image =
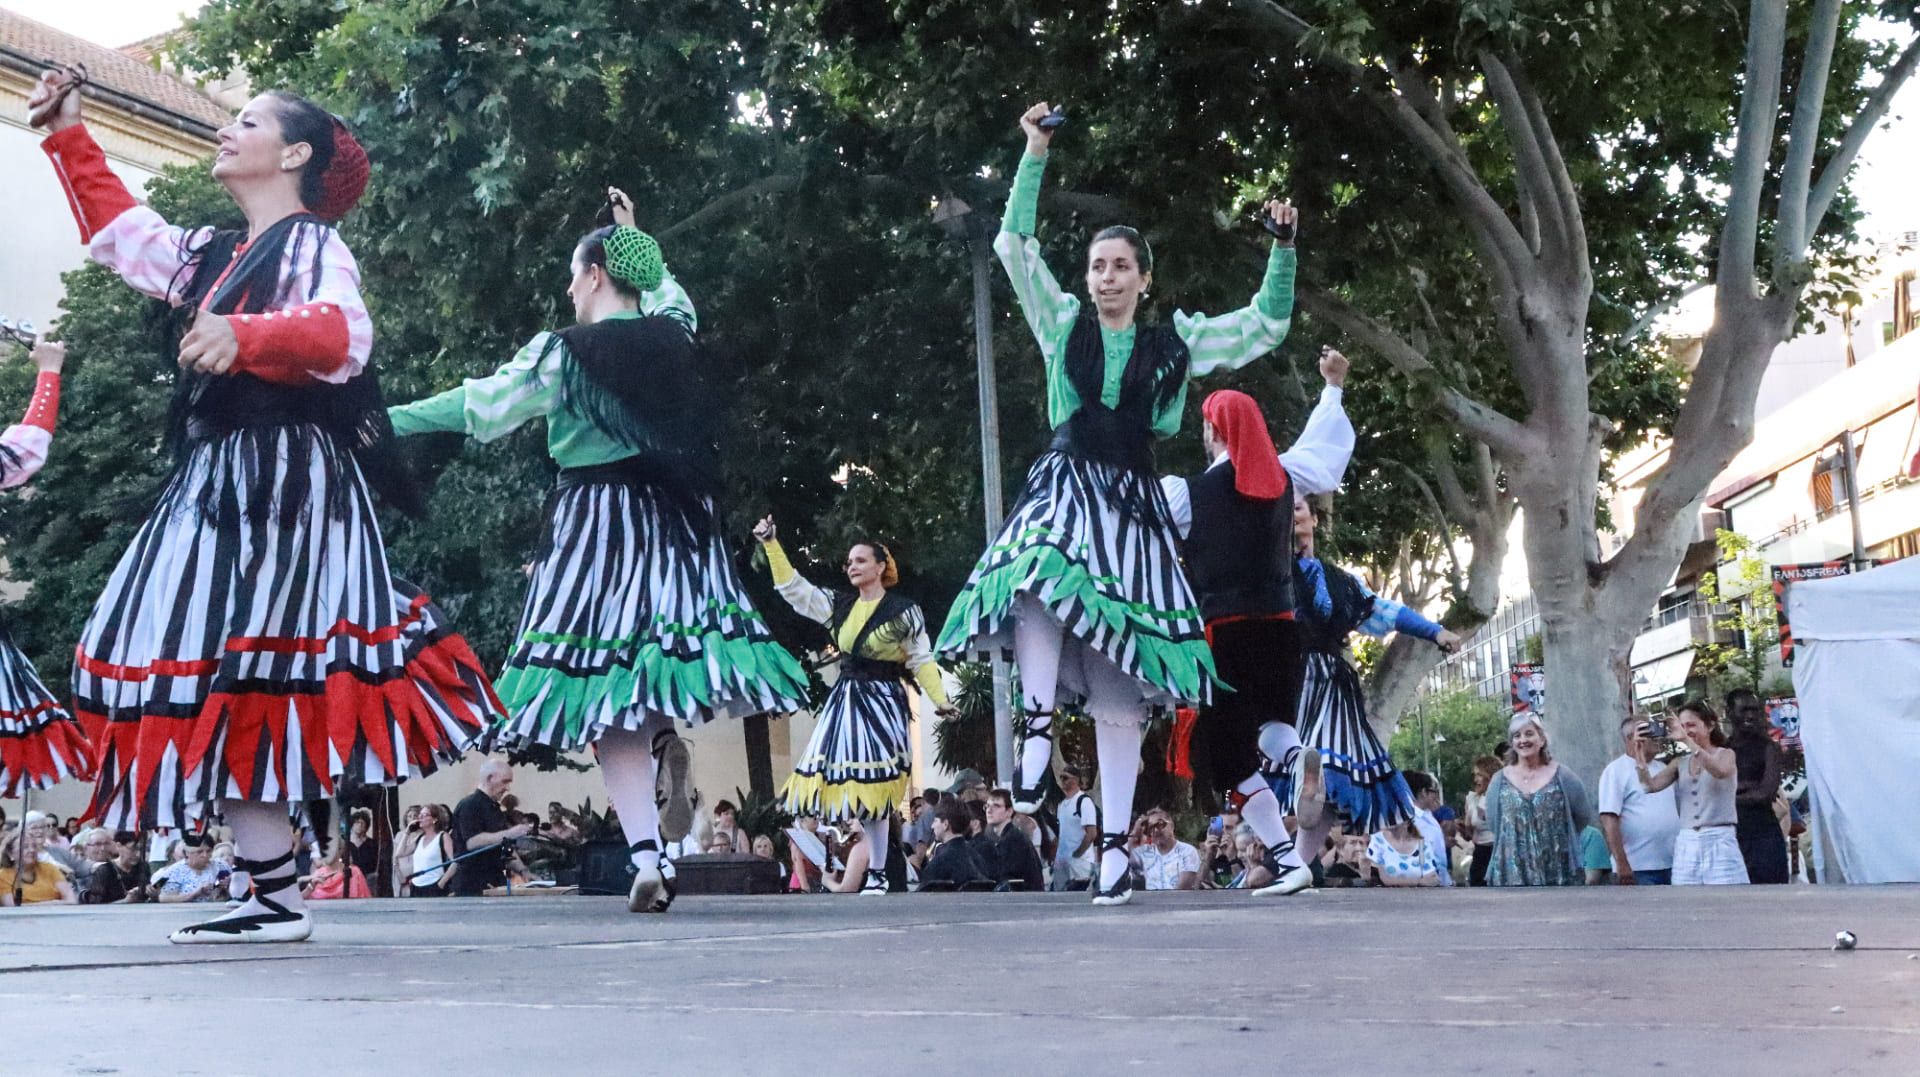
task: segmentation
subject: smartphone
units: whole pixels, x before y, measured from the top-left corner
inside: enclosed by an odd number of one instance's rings
[[[1211,837],[1218,837],[1222,835],[1224,831],[1224,817],[1216,815],[1210,819],[1208,827],[1208,835]]]
[[[1663,740],[1671,739],[1668,724],[1664,718],[1652,718],[1642,723],[1640,730],[1640,735],[1648,739]]]

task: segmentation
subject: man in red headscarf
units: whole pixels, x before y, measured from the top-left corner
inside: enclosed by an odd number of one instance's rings
[[[1162,479],[1177,529],[1185,539],[1183,562],[1201,608],[1219,677],[1228,686],[1200,716],[1194,755],[1196,766],[1252,827],[1267,851],[1265,866],[1273,877],[1251,892],[1257,896],[1293,894],[1311,883],[1311,872],[1296,851],[1265,771],[1284,765],[1285,759],[1267,760],[1261,751],[1263,729],[1270,739],[1292,732],[1304,670],[1304,651],[1296,623],[1291,525],[1297,482],[1299,495],[1328,492],[1337,485],[1353,446],[1352,430],[1339,404],[1347,361],[1329,348],[1320,364],[1329,386],[1296,446],[1284,456],[1277,454],[1261,410],[1252,398],[1233,389],[1215,392],[1204,400],[1202,435],[1210,466],[1197,476]]]

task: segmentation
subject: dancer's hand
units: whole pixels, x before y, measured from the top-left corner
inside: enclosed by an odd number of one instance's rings
[[[179,365],[184,369],[191,369],[202,373],[225,374],[231,370],[238,356],[237,340],[228,318],[201,309],[197,311],[194,323],[181,341],[179,352]]]
[[[1343,354],[1329,346],[1322,348],[1319,363],[1319,370],[1328,385],[1335,388],[1342,388],[1350,368],[1350,362]]]
[[[1027,138],[1027,152],[1034,157],[1045,157],[1054,133],[1038,126],[1038,121],[1051,111],[1051,106],[1045,102],[1040,102],[1029,108],[1021,117],[1019,123]]]
[[[28,101],[28,113],[31,117],[55,97],[65,91],[69,83],[75,81],[73,71],[64,68],[50,69],[43,71]],[[81,123],[81,93],[67,91],[65,98],[55,107],[43,126],[51,134]]]
[[[1299,218],[1298,210],[1285,200],[1269,200],[1264,207],[1264,213],[1278,225],[1297,225]],[[1284,247],[1293,247],[1295,242],[1291,239],[1283,241],[1276,239],[1275,244]]]
[[[960,717],[960,712],[958,708],[951,704],[936,707],[935,712],[937,717],[944,720],[951,720]]]
[[[1460,636],[1450,630],[1442,629],[1434,641],[1444,652],[1449,654],[1458,653],[1463,641]]]
[[[769,544],[775,541],[777,536],[777,530],[772,516],[769,514],[761,519],[753,528],[753,536],[763,544]]]
[[[608,186],[607,195],[615,224],[628,227],[636,227],[633,204],[628,195],[616,187]]]
[[[66,357],[66,345],[62,342],[48,341],[43,338],[36,341],[31,351],[31,358],[40,372],[60,373]]]

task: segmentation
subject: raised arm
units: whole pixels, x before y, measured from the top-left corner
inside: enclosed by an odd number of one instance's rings
[[[41,340],[35,343],[31,355],[39,369],[32,398],[20,422],[0,433],[0,488],[9,488],[25,484],[38,472],[45,462],[56,422],[65,352],[65,344]]]
[[[1336,492],[1356,444],[1355,431],[1343,407],[1343,386],[1349,367],[1348,359],[1328,347],[1322,351],[1319,368],[1326,383],[1319,400],[1293,446],[1279,456],[1298,492],[1310,495]]]
[[[761,543],[769,563],[776,589],[797,613],[820,624],[828,624],[832,611],[832,599],[829,593],[809,581],[794,569],[777,537],[770,515],[755,526],[755,536]]]
[[[1044,353],[1076,319],[1080,306],[1078,299],[1064,292],[1044,262],[1036,235],[1038,197],[1051,135],[1037,126],[1037,120],[1050,109],[1042,102],[1024,113],[1020,123],[1027,136],[1027,148],[1021,159],[1014,178],[1000,234],[994,240],[994,248],[1007,273],[1028,324]]]
[[[652,315],[664,313],[670,310],[677,311],[685,317],[690,328],[697,330],[697,315],[690,297],[670,272],[663,267],[662,278],[659,286],[641,294],[638,308],[642,314]],[[622,189],[610,186],[607,190],[608,202],[615,224],[638,228],[632,200]]]
[[[1282,342],[1290,329],[1294,300],[1296,254],[1292,242],[1275,242],[1271,247],[1266,272],[1260,288],[1248,305],[1225,315],[1212,316],[1175,312],[1174,327],[1190,350],[1190,375],[1198,378],[1219,371],[1237,369],[1269,353]],[[1292,222],[1297,212],[1288,204],[1278,201],[1267,204],[1266,211],[1277,219]]]
[[[388,408],[395,435],[404,436],[437,432],[463,433],[484,443],[499,439],[535,418],[549,414],[557,400],[566,344],[546,332],[537,335],[492,376],[464,381],[463,385],[424,400]]]
[[[163,299],[174,299],[174,290],[185,285],[188,274],[182,272],[211,233],[211,229],[188,230],[172,226],[157,213],[139,203],[109,167],[104,153],[83,124],[75,123],[49,135],[41,144],[67,197],[83,242],[88,244],[91,258],[119,274],[130,286],[147,295]]]

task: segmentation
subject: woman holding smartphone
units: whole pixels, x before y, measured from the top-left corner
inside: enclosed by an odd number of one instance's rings
[[[1737,761],[1711,707],[1701,700],[1685,702],[1674,715],[1668,734],[1689,751],[1689,757],[1652,774],[1646,761],[1635,761],[1639,781],[1649,793],[1673,787],[1681,826],[1675,838],[1672,885],[1717,885],[1746,884],[1750,881],[1737,839]]]

